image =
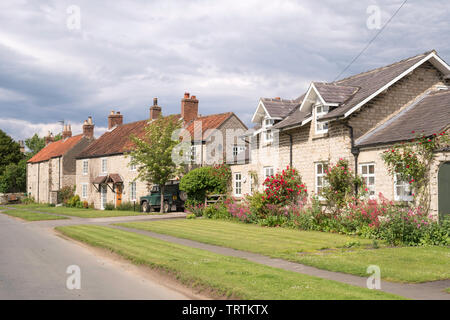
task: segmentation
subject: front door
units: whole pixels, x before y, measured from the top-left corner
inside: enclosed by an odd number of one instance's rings
[[[116,194],[116,207],[120,206],[122,201],[122,191],[123,187],[122,184],[116,184],[115,190]]]
[[[438,175],[438,209],[440,218],[442,218],[446,215],[450,215],[450,162],[445,162],[447,163],[442,164],[439,170]]]

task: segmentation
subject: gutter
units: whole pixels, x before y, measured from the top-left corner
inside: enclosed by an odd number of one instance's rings
[[[356,177],[358,173],[358,158],[360,151],[359,147],[356,147],[355,145],[354,136],[353,127],[348,124],[349,123],[344,123],[345,126],[350,129],[351,148],[351,152],[353,155],[354,156],[355,176]],[[358,186],[355,185],[355,195],[357,195],[358,191]]]

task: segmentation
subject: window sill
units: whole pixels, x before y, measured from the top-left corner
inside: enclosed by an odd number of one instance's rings
[[[327,132],[323,132],[325,133],[319,133],[313,134],[315,135],[311,138],[314,140],[318,139],[325,138],[329,137],[329,133]]]

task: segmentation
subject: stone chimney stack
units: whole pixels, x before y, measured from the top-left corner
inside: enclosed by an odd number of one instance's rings
[[[150,120],[156,120],[161,114],[161,110],[162,110],[160,106],[157,105],[158,101],[156,97],[153,100],[153,104],[150,108]]]
[[[63,126],[65,127],[64,128],[62,134],[62,138],[64,139],[68,138],[72,136],[71,125],[67,124]]]
[[[45,137],[45,144],[46,146],[53,142],[54,141],[54,137],[52,133],[49,130],[48,134],[49,135]]]
[[[195,96],[190,96],[190,94],[186,92],[184,95],[184,97],[181,101],[181,115],[183,119],[185,124],[190,122],[194,120],[198,117],[198,101]]]
[[[23,140],[19,140],[18,142],[20,147],[20,152],[25,153],[25,145]]]
[[[114,111],[111,111],[110,115],[108,117],[108,130],[109,130],[115,127],[123,124],[123,115],[120,114],[120,112],[115,113]]]
[[[83,126],[83,136],[89,139],[93,138],[94,136],[94,125],[92,121],[92,117],[90,116],[89,115],[88,120],[85,120]]]

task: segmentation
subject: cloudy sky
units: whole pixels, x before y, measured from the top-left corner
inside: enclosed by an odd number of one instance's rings
[[[374,21],[373,5],[379,9],[381,26],[385,23],[404,0],[379,1],[369,0],[353,1],[237,0],[120,1],[43,0],[39,1],[1,0],[0,6],[0,128],[17,139],[25,139],[36,132],[43,136],[49,129],[56,133],[60,131],[59,119],[71,122],[74,133],[80,132],[82,120],[93,115],[97,135],[104,131],[109,110],[120,110],[127,122],[148,118],[152,98],[157,96],[165,114],[179,113],[180,101],[185,91],[198,96],[200,113],[205,114],[233,111],[248,125],[260,97],[296,98],[304,92],[310,81],[332,81],[359,52],[378,31],[366,23]],[[410,0],[369,48],[341,77],[364,71],[433,49],[446,61],[450,63],[450,1]]]

